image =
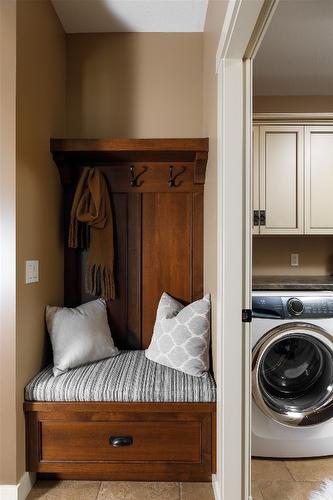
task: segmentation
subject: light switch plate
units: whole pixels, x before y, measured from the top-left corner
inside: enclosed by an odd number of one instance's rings
[[[32,283],[39,282],[39,261],[37,260],[28,260],[27,262],[26,260],[25,273],[25,283],[28,284]]]

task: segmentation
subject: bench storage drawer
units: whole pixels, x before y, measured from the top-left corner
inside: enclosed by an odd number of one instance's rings
[[[214,465],[215,403],[207,403],[47,403],[25,403],[28,444],[27,467],[29,471],[54,475],[60,478],[86,478],[124,480],[196,480],[201,481],[210,480]]]
[[[199,462],[201,457],[200,449],[201,435],[201,422],[170,422],[159,421],[147,422],[49,422],[40,423],[41,448],[43,461],[131,461],[139,462],[162,461]]]

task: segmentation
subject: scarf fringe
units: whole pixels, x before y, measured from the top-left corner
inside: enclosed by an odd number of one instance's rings
[[[69,248],[77,248],[78,246],[78,222],[76,219],[72,219],[69,227],[69,231],[68,244]]]
[[[107,267],[99,265],[92,264],[87,266],[86,281],[86,291],[90,294],[96,296],[100,296],[107,300],[115,300],[115,294],[114,275],[113,270]]]

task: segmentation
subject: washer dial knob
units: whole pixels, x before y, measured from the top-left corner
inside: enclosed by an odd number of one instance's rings
[[[304,311],[304,306],[301,300],[297,298],[292,298],[288,300],[287,304],[288,312],[293,316],[297,316],[301,315]]]

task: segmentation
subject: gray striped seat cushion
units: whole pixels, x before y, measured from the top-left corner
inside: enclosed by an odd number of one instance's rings
[[[46,368],[34,377],[25,389],[25,399],[32,401],[80,401],[85,402],[92,401],[129,402],[213,402],[216,398],[215,382],[211,374],[207,373],[200,377],[195,377],[156,363],[147,359],[143,351],[123,351],[117,356],[72,369],[57,377],[53,376],[51,365]]]

